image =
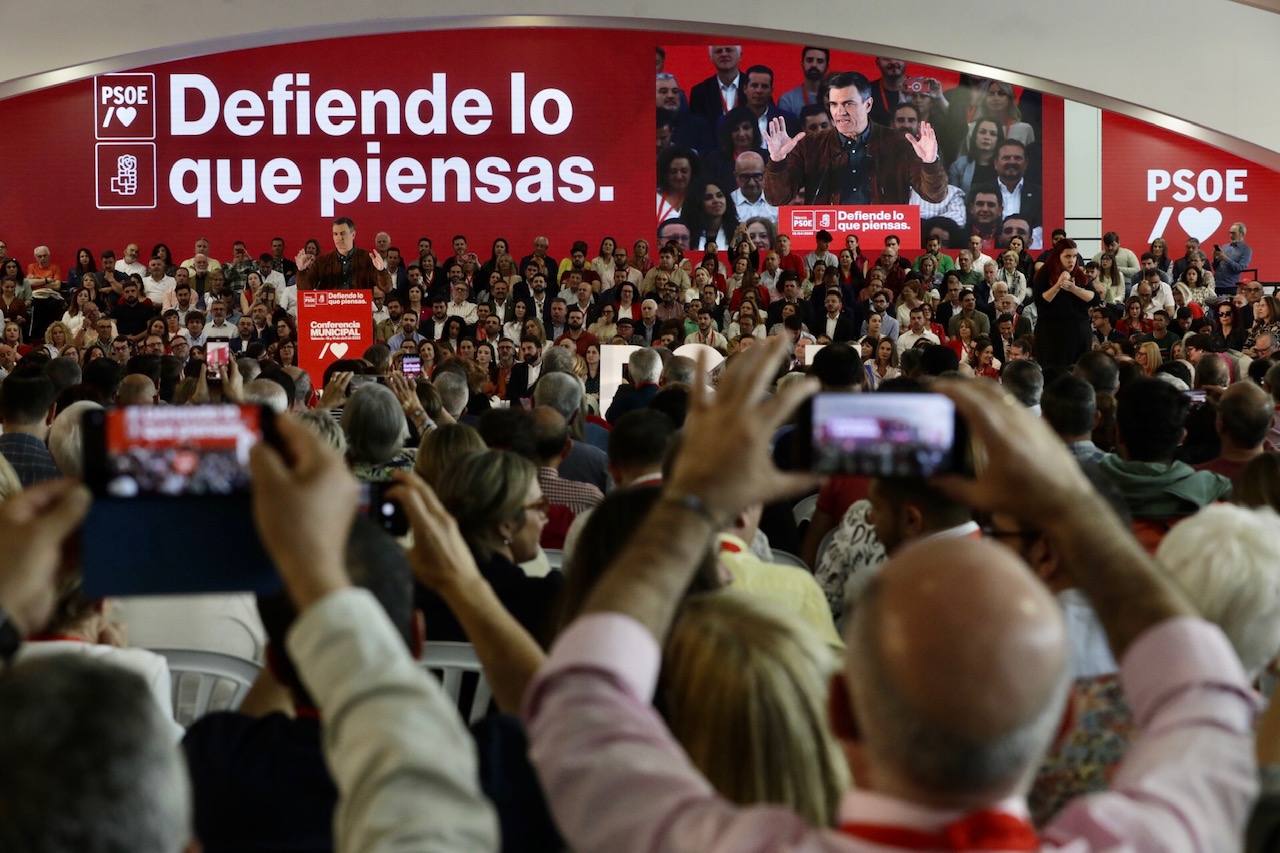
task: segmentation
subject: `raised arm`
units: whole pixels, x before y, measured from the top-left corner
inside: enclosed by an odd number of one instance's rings
[[[518,714],[523,695],[537,670],[545,662],[545,656],[535,640],[505,608],[488,582],[481,574],[455,520],[447,511],[429,486],[414,473],[400,470],[393,475],[397,485],[387,494],[404,508],[414,532],[414,545],[409,554],[417,580],[441,596],[461,624],[483,667],[498,706],[507,713]]]
[[[1064,843],[1083,834],[1123,838],[1136,850],[1236,850],[1257,785],[1251,737],[1254,702],[1245,674],[1221,631],[1200,620],[1179,589],[1159,569],[1091,486],[1062,444],[1042,421],[985,383],[949,382],[940,386],[955,402],[989,461],[978,479],[947,478],[936,485],[978,510],[1009,514],[1049,536],[1076,584],[1088,597],[1104,627],[1116,659],[1122,662],[1122,683],[1139,730],[1107,793],[1072,802],[1049,827],[1045,839]]]
[[[479,789],[474,747],[455,707],[438,683],[414,662],[384,612],[368,592],[352,588],[341,561],[354,514],[358,487],[339,456],[290,417],[277,420],[284,452],[260,443],[252,454],[254,514],[264,542],[300,615],[288,638],[289,653],[322,712],[325,756],[340,794],[335,820],[335,848],[344,851],[443,850],[497,850],[498,842],[494,811]],[[291,521],[282,527],[274,522],[283,516]]]
[[[716,794],[688,760],[650,704],[657,676],[661,648],[677,604],[718,529],[748,501],[773,499],[813,488],[812,475],[778,473],[768,457],[769,436],[813,386],[797,384],[766,402],[761,397],[786,344],[776,339],[747,351],[718,388],[714,402],[695,386],[681,451],[660,500],[588,598],[584,614],[561,636],[525,700],[532,758],[560,828],[573,849],[614,851],[768,851],[800,843],[808,831],[799,817],[779,808],[738,809]]]

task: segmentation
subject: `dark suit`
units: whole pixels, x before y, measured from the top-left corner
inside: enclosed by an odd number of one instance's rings
[[[343,281],[341,260],[337,251],[322,255],[298,273],[297,282],[299,290],[319,290],[342,289],[371,290],[375,286],[390,291],[391,283],[391,275],[384,270],[380,271],[374,267],[369,251],[355,247],[351,267],[351,281],[349,287]]]
[[[789,304],[784,301],[776,301],[769,304],[767,311],[767,317],[770,326],[782,322],[782,315],[783,305]],[[794,303],[797,314],[803,323],[808,327],[811,315],[808,304],[801,299]]]
[[[505,399],[514,403],[522,398],[526,398],[532,396],[533,388],[529,382],[529,366],[521,362],[513,365],[507,385]],[[534,384],[536,385],[536,378]]]
[[[717,123],[719,119],[725,112],[718,75],[712,76],[693,86],[690,93],[690,111],[705,118],[713,124]],[[740,70],[737,83],[737,95],[734,107],[745,105],[747,79],[747,75]]]
[[[620,386],[606,415],[606,420],[611,424],[616,423],[624,414],[646,408],[660,390],[656,384],[647,384],[638,388],[632,385],[626,385]]]
[[[856,338],[855,330],[852,318],[847,311],[841,311],[836,320],[832,343],[840,343],[852,341]],[[827,316],[825,312],[809,325],[809,331],[816,337],[827,334]]]
[[[1033,228],[1042,225],[1042,203],[1043,193],[1040,185],[1031,183],[1028,179],[1024,177],[1020,195],[1020,207],[1018,215],[1027,218]],[[1023,270],[1030,282],[1033,274]],[[1010,215],[1006,210],[1004,216]]]

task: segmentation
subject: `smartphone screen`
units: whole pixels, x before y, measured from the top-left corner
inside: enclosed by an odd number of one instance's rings
[[[229,343],[225,341],[209,340],[206,346],[206,362],[209,378],[219,378],[219,368],[228,366],[230,361],[230,350]]]
[[[967,442],[962,424],[951,400],[939,394],[919,393],[823,393],[815,396],[798,421],[798,460],[806,460],[806,468],[819,473],[882,477],[928,477],[939,473],[961,471],[965,468]]]
[[[403,374],[408,378],[416,378],[421,375],[422,371],[421,360],[419,356],[405,356],[402,361],[401,369]]]
[[[128,407],[96,412],[86,435],[86,477],[96,494],[114,498],[135,498],[141,496],[191,497],[247,494],[249,486],[249,450],[262,438],[269,411],[258,405],[211,405],[182,407],[152,406]]]
[[[81,532],[85,592],[92,597],[227,592],[272,593],[280,589],[279,577],[261,545],[254,522],[250,494],[250,451],[259,441],[275,442],[273,413],[259,405],[217,405],[174,407],[131,407],[86,413],[84,421],[85,480],[95,496]]]
[[[1202,389],[1194,389],[1183,392],[1192,404],[1204,404],[1207,400],[1207,393]]]
[[[403,536],[408,532],[409,526],[408,519],[400,505],[386,497],[385,492],[395,484],[391,482],[361,482],[360,493],[357,509],[358,514],[366,516],[392,536]]]

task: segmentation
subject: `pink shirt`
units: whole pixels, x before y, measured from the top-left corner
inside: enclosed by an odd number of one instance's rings
[[[533,760],[558,826],[573,849],[624,851],[886,851],[890,849],[809,825],[781,806],[738,807],[719,796],[693,767],[650,704],[660,664],[660,648],[642,625],[620,614],[594,614],[578,620],[559,639],[526,697],[525,715]],[[1224,634],[1204,621],[1182,617],[1149,630],[1130,647],[1121,665],[1121,679],[1139,731],[1108,792],[1071,802],[1042,832],[1043,849],[1074,851],[1111,850],[1238,850],[1257,786],[1251,726],[1258,702]],[[848,792],[840,806],[840,821],[885,824],[934,831],[960,816],[865,791]],[[1027,814],[1025,802],[1018,798],[989,806],[1022,817]]]

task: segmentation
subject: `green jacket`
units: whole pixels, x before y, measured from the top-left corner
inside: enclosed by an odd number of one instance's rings
[[[1165,518],[1191,514],[1211,503],[1229,498],[1232,488],[1230,479],[1209,471],[1197,471],[1185,463],[1178,461],[1170,463],[1128,461],[1115,454],[1108,454],[1098,463],[1098,467],[1120,492],[1134,517],[1141,518]]]

